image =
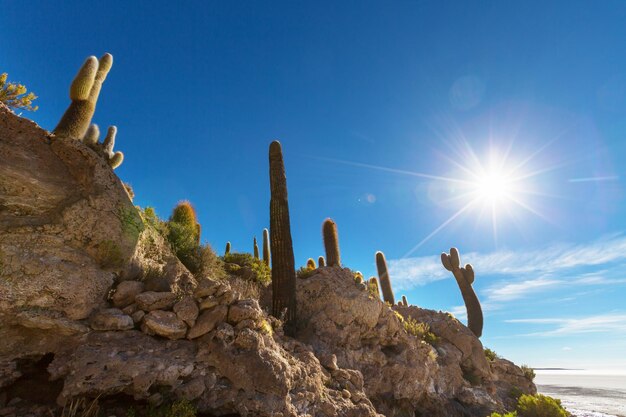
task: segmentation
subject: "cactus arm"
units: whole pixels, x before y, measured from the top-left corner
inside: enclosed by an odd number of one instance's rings
[[[458,268],[453,273],[461,292],[467,311],[468,323],[467,327],[473,332],[475,336],[479,338],[482,336],[483,324],[483,315],[481,306],[478,298],[466,275],[466,270],[463,268]]]
[[[88,129],[83,138],[83,143],[93,148],[98,142],[100,135],[99,127],[95,124],[91,124]]]
[[[113,150],[115,144],[115,140],[117,132],[117,127],[115,126],[110,126],[108,129],[107,134],[103,142],[103,147],[105,154],[109,156],[109,158],[110,158],[114,155]]]
[[[255,259],[259,259],[259,249],[256,238],[255,236],[253,239],[253,251],[254,257]]]
[[[94,83],[99,64],[97,58],[94,56],[90,56],[84,63],[79,70],[70,87],[69,97],[73,101],[87,100],[89,98],[90,92]]]
[[[121,151],[117,151],[108,161],[112,169],[115,169],[121,165],[124,159],[124,155]]]

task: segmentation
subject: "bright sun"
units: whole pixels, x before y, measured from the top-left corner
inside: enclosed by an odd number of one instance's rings
[[[497,171],[493,171],[479,177],[476,183],[476,189],[477,197],[486,202],[489,202],[493,204],[502,202],[508,199],[510,193],[514,191],[512,181],[507,175]]]

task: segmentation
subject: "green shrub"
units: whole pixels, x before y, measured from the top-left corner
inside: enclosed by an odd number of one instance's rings
[[[496,354],[496,352],[488,348],[485,348],[484,351],[486,358],[490,361],[496,361],[494,360],[500,357]]]
[[[167,404],[156,407],[148,406],[146,413],[146,417],[196,417],[197,412],[194,406],[187,400],[178,400],[171,404]]]
[[[33,101],[38,98],[33,92],[27,93],[27,89],[24,85],[17,83],[7,82],[8,74],[3,72],[0,76],[0,101],[9,107],[15,109],[21,109],[29,111],[36,111],[39,106],[32,106]]]
[[[252,254],[246,253],[234,253],[230,253],[225,255],[222,259],[227,264],[234,264],[240,267],[237,271],[233,271],[233,274],[239,277],[249,280],[254,281],[266,286],[271,282],[271,273],[270,269],[262,260],[255,258]]]
[[[315,274],[317,271],[316,269],[312,269],[307,266],[302,267],[296,271],[296,277],[300,279],[304,279],[309,277]]]
[[[562,406],[560,400],[539,394],[531,395],[524,394],[519,397],[515,411],[504,414],[492,413],[490,417],[517,417],[518,415],[521,417],[569,417],[570,415]]]
[[[200,237],[200,226],[194,209],[188,201],[182,201],[174,209],[168,223],[168,232],[167,239],[170,243],[174,252],[182,263],[193,273],[197,272],[199,267],[198,260],[198,253]]]
[[[526,365],[522,365],[521,368],[522,372],[523,370],[524,375],[528,380],[532,382],[534,379],[536,374],[532,368]]]
[[[522,417],[568,417],[569,413],[562,407],[560,400],[547,396],[538,394],[534,395],[523,395],[519,398],[516,410]]]
[[[156,230],[162,236],[166,239],[169,233],[169,229],[167,223],[159,218],[155,212],[154,208],[148,206],[144,210],[139,209],[140,214],[144,224],[146,227],[150,227]]]
[[[206,277],[218,280],[225,279],[227,274],[224,268],[224,263],[220,257],[215,252],[209,244],[203,244],[196,250],[196,261],[195,259],[196,269],[195,276],[199,279]]]
[[[428,324],[419,322],[411,317],[407,317],[403,322],[405,330],[410,334],[417,337],[422,340],[433,346],[435,346],[439,342],[439,338],[435,334],[431,332]]]

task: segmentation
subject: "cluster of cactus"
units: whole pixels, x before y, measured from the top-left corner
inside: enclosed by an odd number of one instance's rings
[[[323,226],[323,239],[325,248],[326,256],[326,264],[329,266],[341,266],[339,244],[337,228],[336,223],[331,219],[329,218],[324,221]]]
[[[269,268],[270,264],[270,248],[269,233],[268,229],[263,229],[263,261]]]
[[[381,251],[377,251],[375,256],[377,269],[381,288],[383,295],[383,300],[391,305],[395,305],[395,297],[392,288],[387,266],[386,260],[384,255]]]
[[[481,338],[483,327],[483,315],[481,306],[478,298],[472,286],[475,278],[474,270],[470,264],[466,264],[465,267],[461,267],[460,256],[457,248],[450,248],[450,254],[444,253],[441,254],[441,260],[444,267],[453,273],[461,292],[466,307],[468,319],[468,327],[477,337]]]
[[[296,278],[295,263],[290,225],[286,177],[281,145],[279,141],[274,141],[270,144],[269,153],[269,168],[271,197],[270,202],[270,226],[272,289],[272,314],[276,317],[284,317],[284,324],[285,335],[294,336],[296,331]]]
[[[111,54],[106,53],[99,60],[93,56],[89,57],[80,69],[72,83],[70,89],[70,94],[71,103],[54,130],[55,135],[59,137],[65,137],[80,140],[84,137],[90,125],[102,85],[113,63],[113,58]]]
[[[122,152],[113,152],[117,130],[117,126],[109,126],[106,137],[102,143],[99,142],[100,134],[100,130],[96,124],[91,124],[82,139],[83,143],[84,143],[103,157],[113,169],[119,167],[123,161],[124,156]]]

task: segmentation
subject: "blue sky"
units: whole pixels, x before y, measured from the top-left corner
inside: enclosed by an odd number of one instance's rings
[[[6,2],[0,15],[0,70],[39,94],[39,112],[24,115],[51,130],[68,104],[68,87],[79,66],[88,55],[114,54],[114,65],[102,91],[94,120],[102,129],[111,124],[118,125],[118,147],[126,156],[117,174],[135,188],[137,205],[152,206],[165,218],[179,200],[190,199],[198,209],[204,240],[221,252],[228,239],[238,251],[251,251],[252,237],[268,225],[269,195],[267,153],[270,140],[280,139],[285,153],[296,263],[322,254],[321,223],[329,215],[338,223],[343,263],[369,276],[375,273],[374,252],[382,249],[390,262],[396,293],[423,307],[453,311],[463,320],[462,298],[452,277],[439,265],[438,253],[459,246],[464,261],[474,264],[477,276],[475,286],[486,313],[483,343],[513,360],[535,366],[593,367],[626,367],[626,206],[624,198],[626,131],[626,5],[622,2],[426,2],[186,2],[174,5],[170,2],[61,2]]]

